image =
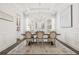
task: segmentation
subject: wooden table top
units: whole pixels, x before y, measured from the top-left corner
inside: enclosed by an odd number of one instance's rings
[[[21,34],[24,36],[25,36],[25,34]],[[50,35],[48,34],[43,34],[46,35]],[[33,34],[31,35],[35,35],[37,34]],[[55,35],[59,35],[61,34],[57,34]]]

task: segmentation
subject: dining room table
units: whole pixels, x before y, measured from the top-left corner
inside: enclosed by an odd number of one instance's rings
[[[32,33],[33,42],[35,42],[37,35],[35,32],[34,34]],[[49,33],[45,33],[43,39],[48,39],[48,37],[50,34]],[[25,34],[21,34],[24,36],[25,38]],[[58,34],[56,33],[57,36],[61,34]]]

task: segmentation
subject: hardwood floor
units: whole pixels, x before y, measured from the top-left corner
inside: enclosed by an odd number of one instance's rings
[[[56,42],[56,47],[52,45],[44,43],[43,46],[41,43],[37,44],[36,43],[34,44],[29,45],[31,46],[26,46],[26,41],[25,41],[20,44],[15,48],[8,53],[9,54],[76,54],[76,53],[72,51],[57,41]]]

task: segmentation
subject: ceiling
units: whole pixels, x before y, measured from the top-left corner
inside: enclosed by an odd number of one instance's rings
[[[0,3],[0,10],[5,12],[11,15],[15,15],[14,16],[17,14],[23,14],[23,13],[27,14],[30,13],[28,14],[32,13],[30,14],[39,13],[49,13],[54,14],[60,10],[61,9],[63,9],[61,8],[67,5],[70,5],[66,3]]]

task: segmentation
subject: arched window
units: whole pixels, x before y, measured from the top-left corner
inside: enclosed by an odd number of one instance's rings
[[[26,18],[26,31],[30,31],[31,30],[31,26],[29,18]]]
[[[55,31],[55,18],[51,17],[53,18],[48,19],[47,22],[47,32],[54,31]]]

